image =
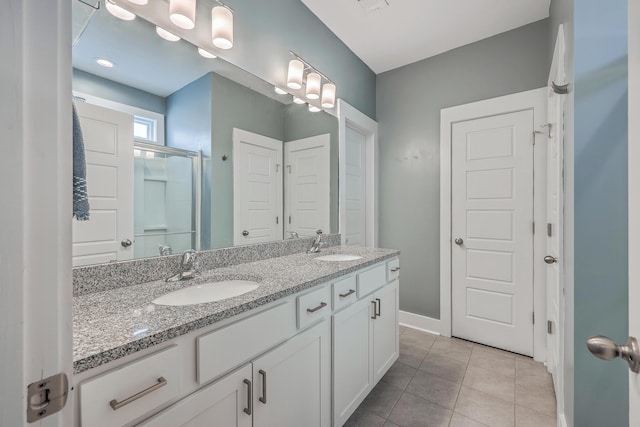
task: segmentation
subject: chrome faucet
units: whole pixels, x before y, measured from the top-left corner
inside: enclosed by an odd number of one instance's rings
[[[289,231],[290,237],[290,239],[298,239],[300,238],[299,233],[298,233],[294,231]]]
[[[161,256],[171,255],[172,253],[172,249],[170,245],[162,245],[158,244],[158,246],[159,252]]]
[[[197,252],[193,250],[188,250],[183,252],[180,267],[180,271],[174,275],[166,279],[167,282],[173,282],[192,279],[200,272],[198,263],[196,260]]]
[[[316,239],[312,245],[308,250],[307,253],[309,254],[318,253],[320,252],[320,248],[326,244],[322,240],[322,230],[318,229],[316,233],[317,235]]]

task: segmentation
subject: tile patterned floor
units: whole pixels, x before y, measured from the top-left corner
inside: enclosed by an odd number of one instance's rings
[[[541,363],[535,362],[530,358],[461,340],[436,336],[401,327],[399,359],[346,423],[345,427],[408,427],[421,426],[480,427],[484,426],[495,427],[509,426],[516,427],[554,427],[556,407],[555,398],[551,377]]]

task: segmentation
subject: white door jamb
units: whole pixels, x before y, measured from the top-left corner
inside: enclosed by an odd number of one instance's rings
[[[441,334],[450,338],[452,321],[451,292],[451,238],[451,131],[453,123],[495,115],[531,109],[534,111],[534,130],[545,131],[542,127],[546,121],[547,87],[448,108],[441,109],[440,169],[440,316]],[[535,317],[534,332],[534,359],[543,362],[546,358],[546,299],[544,258],[545,244],[544,224],[546,217],[545,194],[546,160],[546,146],[543,133],[536,134],[534,152],[534,220],[536,230],[534,238],[534,296],[532,322]]]

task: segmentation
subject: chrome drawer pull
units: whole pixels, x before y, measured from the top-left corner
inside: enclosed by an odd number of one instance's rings
[[[266,373],[263,369],[259,370],[259,374],[263,376],[262,392],[263,396],[258,398],[258,400],[264,404],[268,403],[267,402],[267,390],[266,379],[267,381]]]
[[[252,382],[245,378],[243,382],[247,385],[247,393],[248,391],[247,397],[248,401],[247,406],[248,407],[244,409],[244,412],[248,415],[252,415],[253,407],[253,393]]]
[[[308,307],[307,312],[309,313],[313,313],[327,306],[327,303],[323,302],[321,302],[321,304],[314,308],[310,309]]]
[[[342,298],[345,298],[355,293],[357,291],[353,289],[350,289],[347,293],[341,294],[338,295]]]
[[[119,402],[115,399],[110,401],[110,405],[113,410],[117,410],[157,390],[167,385],[167,381],[164,377],[160,377],[157,379],[157,383],[148,388],[137,393]]]
[[[393,272],[396,272],[400,270],[400,267],[394,267],[396,268],[393,268],[389,271]]]

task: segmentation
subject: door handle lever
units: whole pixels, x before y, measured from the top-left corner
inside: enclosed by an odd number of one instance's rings
[[[587,346],[590,352],[595,356],[604,360],[611,360],[619,357],[627,361],[630,370],[636,373],[640,373],[640,347],[636,338],[634,337],[629,337],[626,345],[619,345],[609,338],[604,336],[599,335],[590,337],[587,341]]]

